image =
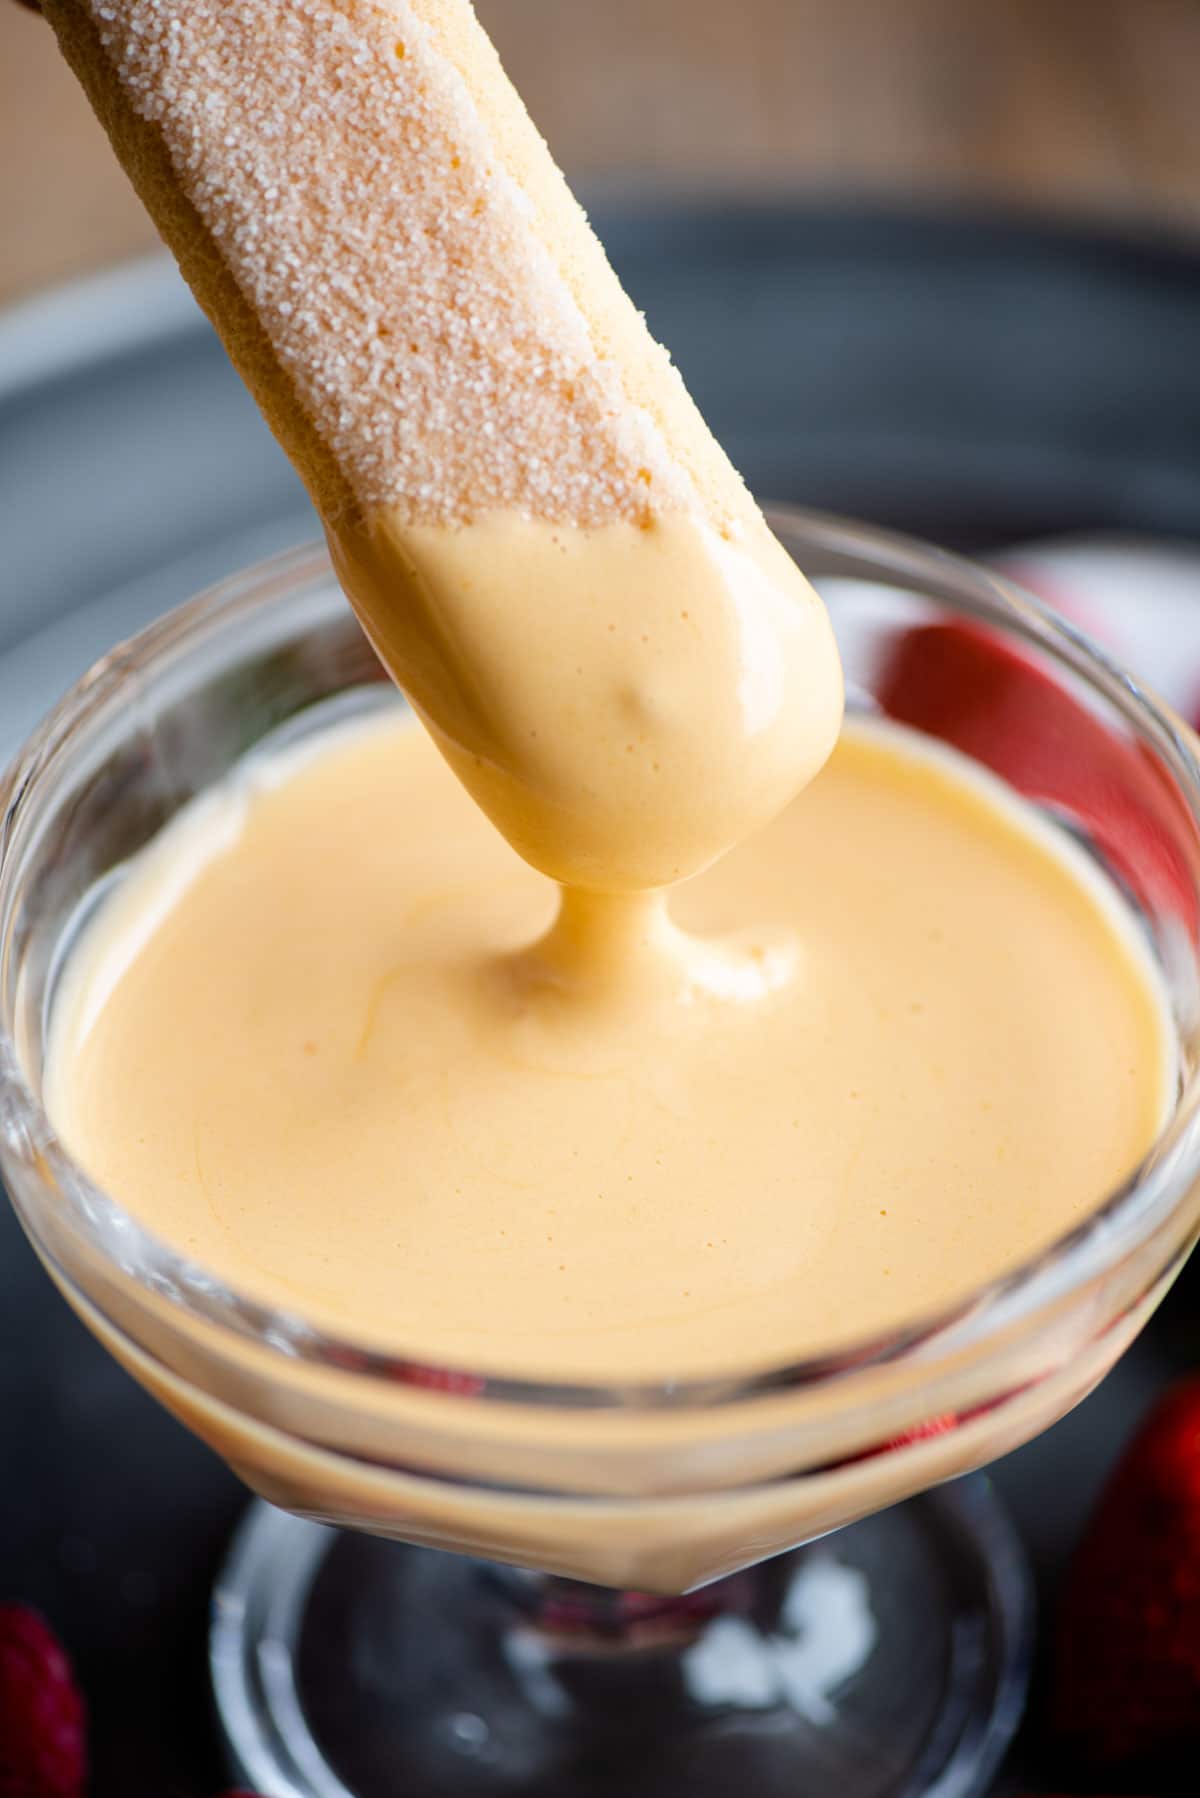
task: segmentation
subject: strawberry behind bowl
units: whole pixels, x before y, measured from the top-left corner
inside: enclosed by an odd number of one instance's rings
[[[1191,833],[1164,767],[1084,703],[1046,666],[1011,647],[981,625],[936,622],[913,627],[893,648],[878,691],[885,714],[942,741],[990,769],[1028,800],[1052,811],[1067,828],[1089,840],[1138,904],[1156,917],[1177,920],[1193,938],[1200,927],[1200,861],[1191,866],[1179,844]]]
[[[1132,1789],[1193,1793],[1200,1782],[1200,1469],[1200,1374],[1175,1383],[1154,1407],[1120,1462],[1084,1535],[1064,1589],[1054,1647],[1051,1723],[1068,1767],[1086,1767]]]
[[[0,1603],[0,1798],[82,1798],[87,1780],[86,1712],[69,1659],[57,1637],[43,1617],[29,1606],[17,1603]]]

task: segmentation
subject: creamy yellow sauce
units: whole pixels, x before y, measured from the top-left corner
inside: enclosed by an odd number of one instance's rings
[[[551,877],[584,890],[623,891],[664,887],[701,870],[776,814],[823,764],[835,741],[842,713],[842,675],[832,628],[818,596],[758,515],[722,529],[679,510],[647,521],[581,529],[497,513],[461,529],[413,526],[376,514],[368,531],[344,529],[329,539],[338,573],[383,661],[427,724],[460,779],[521,855]]]
[[[1079,1222],[1143,1155],[1160,1124],[1174,1072],[1170,1028],[1148,958],[1116,896],[1067,841],[965,762],[893,727],[849,723],[823,773],[769,825],[670,896],[559,897],[486,821],[423,732],[397,708],[374,722],[331,728],[303,751],[262,759],[191,807],[133,865],[73,954],[55,1009],[47,1083],[49,1111],[70,1149],[140,1220],[239,1289],[348,1336],[445,1363],[550,1377],[672,1376],[750,1368],[829,1348],[956,1300]]]
[[[47,1103],[68,1147],[134,1214],[217,1276],[341,1335],[428,1360],[551,1378],[728,1373],[831,1348],[958,1299],[1085,1217],[1149,1147],[1173,1085],[1169,1013],[1130,918],[1080,854],[976,773],[900,734],[853,725],[840,739],[842,675],[825,611],[766,525],[618,283],[464,0],[309,0],[280,23],[275,5],[43,3],[153,215],[318,504],[341,581],[374,645],[430,733],[398,720],[331,731],[314,753],[262,762],[192,806],[130,869],[73,953],[52,1018]],[[731,1432],[722,1407],[696,1421],[707,1440],[676,1467],[674,1435],[656,1465],[555,1454],[603,1412],[538,1411],[535,1441],[510,1407],[431,1421],[437,1400],[393,1384],[377,1433],[313,1370],[224,1333],[219,1354],[160,1355],[167,1298],[141,1288],[115,1308],[50,1264],[68,1297],[116,1356],[274,1501],[323,1517],[590,1578],[681,1590],[1013,1446],[1081,1396],[1129,1340],[1153,1294],[1087,1345],[1063,1333],[1018,1398],[942,1438],[811,1479],[809,1424]],[[863,1448],[865,1421],[829,1416],[830,1456]],[[547,1485],[621,1499],[524,1496]]]

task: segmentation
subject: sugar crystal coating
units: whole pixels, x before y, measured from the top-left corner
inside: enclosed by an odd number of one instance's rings
[[[277,361],[365,509],[392,508],[413,523],[462,522],[498,507],[587,526],[618,518],[642,521],[654,509],[689,503],[690,485],[648,414],[629,404],[617,363],[599,352],[579,306],[530,220],[530,200],[504,168],[468,86],[407,0],[85,0],[131,106],[160,129],[176,174],[266,332]]]

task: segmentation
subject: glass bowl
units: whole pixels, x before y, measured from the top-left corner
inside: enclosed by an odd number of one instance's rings
[[[1190,743],[1169,716],[1071,628],[988,572],[911,541],[817,515],[774,511],[773,527],[828,600],[854,708],[888,713],[976,755],[1072,832],[1120,884],[1141,923],[1173,1005],[1181,1071],[1172,1113],[1144,1165],[1073,1234],[945,1313],[819,1359],[722,1378],[614,1386],[544,1383],[425,1363],[401,1330],[391,1352],[325,1336],[300,1315],[267,1310],[156,1239],[71,1162],[41,1106],[47,1024],[57,977],[80,927],[129,859],[176,811],[256,747],[321,729],[355,708],[398,704],[316,548],[280,557],[194,600],[104,659],[61,703],[8,772],[0,863],[0,1162],[28,1237],[59,1290],[112,1354],[268,1502],[245,1526],[218,1594],[212,1651],[220,1705],[239,1775],[278,1798],[381,1793],[721,1793],[746,1784],[767,1795],[841,1783],[848,1798],[934,1790],[943,1798],[980,1790],[1015,1722],[1029,1628],[1021,1557],[987,1489],[967,1483],[853,1530],[825,1550],[786,1552],[981,1466],[1049,1426],[1103,1377],[1160,1299],[1200,1228],[1197,1050],[1200,1046],[1200,777]],[[337,1536],[322,1524],[481,1559],[489,1567]]]

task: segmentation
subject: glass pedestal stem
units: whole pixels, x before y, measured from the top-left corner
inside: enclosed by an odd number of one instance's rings
[[[979,1477],[944,1488],[681,1599],[610,1591],[320,1527],[256,1504],[241,1529],[215,1595],[212,1672],[234,1776],[271,1798],[742,1798],[973,1798],[984,1792],[1022,1713],[1031,1631],[1030,1583],[1018,1543],[987,1482]]]

